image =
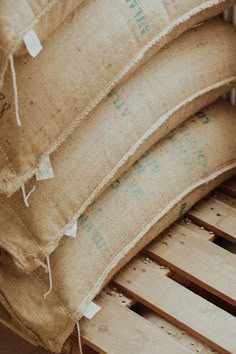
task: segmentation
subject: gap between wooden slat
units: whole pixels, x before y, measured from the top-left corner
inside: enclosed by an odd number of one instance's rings
[[[141,258],[134,260],[117,275],[114,280],[118,286],[146,306],[165,318],[172,323],[186,330],[191,334],[210,345],[215,349],[219,350],[223,353],[231,353],[236,351],[236,319],[231,315],[197,295],[182,286],[166,276],[164,271],[155,263],[146,262]],[[136,271],[132,270],[135,266]]]
[[[231,207],[228,205],[212,197],[208,197],[208,198],[197,203],[195,207],[189,211],[188,215],[190,219],[199,225],[203,226],[212,231],[218,235],[223,237],[229,240],[234,243],[236,243],[236,209]]]
[[[145,250],[148,254],[159,262],[165,265],[170,269],[190,280],[221,298],[234,306],[236,305],[236,279],[235,275],[236,265],[236,257],[220,247],[208,241],[203,240],[202,237],[196,234],[180,225],[175,225],[171,232],[167,232],[162,235],[160,240],[158,239],[151,243]]]
[[[84,319],[81,322],[81,330],[83,341],[84,343],[101,353],[112,354],[158,354],[156,353],[167,354],[173,353],[176,354],[189,354],[192,352],[174,340],[157,327],[137,314],[115,302],[99,298],[96,302],[103,308],[91,321]]]

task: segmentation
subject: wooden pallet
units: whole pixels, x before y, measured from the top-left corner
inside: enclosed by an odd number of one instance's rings
[[[173,225],[140,253],[126,266],[120,272],[95,300],[103,309],[91,320],[82,320],[81,327],[84,354],[106,353],[111,354],[178,354],[193,353],[209,354],[213,352],[218,353],[236,353],[236,279],[236,177],[223,185],[195,206],[184,219]],[[37,349],[16,335],[0,327],[0,354],[47,354],[43,349]],[[79,354],[76,330],[65,345],[64,354]]]
[[[195,206],[184,219],[172,226],[149,245],[118,274],[95,301],[103,309],[91,320],[82,320],[81,328],[82,334],[82,340],[85,345],[84,353],[135,354],[183,354],[192,352],[205,354],[214,352],[221,353],[236,353],[236,277],[236,176]],[[76,331],[66,345],[65,353],[79,354]]]

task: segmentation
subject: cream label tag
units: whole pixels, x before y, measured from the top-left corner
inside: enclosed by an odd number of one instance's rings
[[[91,302],[88,307],[86,311],[83,313],[84,317],[90,320],[101,310],[101,307],[96,304],[93,302]]]
[[[41,181],[54,178],[54,174],[53,170],[49,156],[48,156],[44,158],[40,164],[38,169],[36,173],[35,172],[36,179],[37,181]]]
[[[65,232],[65,234],[66,236],[75,238],[77,234],[77,220],[75,223],[68,228]]]
[[[29,53],[32,57],[36,57],[42,49],[42,46],[38,37],[35,31],[33,29],[29,31],[24,35],[23,40]]]

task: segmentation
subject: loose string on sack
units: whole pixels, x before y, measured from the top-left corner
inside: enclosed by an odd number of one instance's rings
[[[83,351],[81,338],[81,334],[79,321],[77,321],[77,330],[78,340],[79,350],[80,354],[83,354]]]
[[[29,192],[30,193],[26,194],[25,187],[26,186],[22,185],[21,188],[23,196],[23,199],[26,207],[30,207],[29,206],[28,200],[31,194],[35,191],[36,187],[34,185],[32,188]]]
[[[47,263],[47,267],[49,276],[49,289],[43,296],[45,300],[52,291],[53,286],[52,281],[52,275],[51,268],[50,259],[48,255],[46,258]]]
[[[19,114],[19,110],[18,95],[18,91],[16,77],[16,73],[14,63],[13,55],[10,55],[9,57],[10,61],[10,65],[12,76],[13,87],[14,95],[15,109],[16,121],[18,126],[22,126],[21,120]]]

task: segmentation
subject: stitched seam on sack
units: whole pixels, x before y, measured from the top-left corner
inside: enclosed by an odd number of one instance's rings
[[[66,336],[67,337],[67,333],[72,323],[75,326],[75,323],[78,321],[74,320],[72,317],[71,318],[70,317],[67,324],[67,326],[65,327],[65,330],[63,331],[63,333],[61,333],[55,339],[54,342],[55,342],[55,346],[56,348],[55,349],[57,351],[61,349],[61,346],[63,346],[64,342],[62,343],[62,339],[63,339],[63,341],[64,341],[64,338],[63,337]],[[61,342],[62,344],[60,344]],[[61,338],[62,337],[62,339]],[[60,339],[59,338],[60,338]],[[59,339],[59,340],[58,340]]]
[[[73,318],[73,314],[72,316],[67,308],[60,299],[58,295],[52,287],[51,293],[52,292],[54,296],[62,308],[69,318],[69,319],[66,323],[66,325],[63,331],[63,334],[59,331],[54,340],[56,348],[56,351],[60,346],[60,340],[58,344],[58,337],[66,333],[71,324],[76,322]],[[34,271],[31,273],[42,283],[46,291],[48,288],[48,286],[40,276]]]
[[[12,51],[10,51],[4,47],[5,46],[0,45],[0,48],[6,52],[6,53],[11,54],[16,49],[20,42],[24,33],[26,32],[35,25],[46,12],[50,11],[51,7],[52,7],[60,0],[54,0],[35,17],[31,24],[24,28],[25,29],[17,33],[13,27],[14,33],[18,38],[18,42],[15,45]],[[211,1],[207,1],[203,4],[199,5],[195,8],[194,9],[200,8],[200,10],[203,10],[205,7],[205,5],[207,9],[209,3],[209,6],[216,6],[227,1],[228,0],[209,0]],[[184,15],[188,16],[186,15],[194,10],[191,10]],[[184,17],[182,16],[177,19]]]
[[[19,189],[21,185],[27,182],[27,180],[33,176],[37,170],[38,167],[32,168],[34,169],[31,168],[23,175],[22,180],[18,177],[14,171],[14,167],[13,166],[8,159],[6,154],[1,146],[0,147],[1,149],[6,157],[6,158],[11,166],[15,176],[17,177],[17,179],[19,182],[14,189],[10,194],[10,196]],[[214,88],[214,85],[218,85],[220,88],[220,85],[228,84],[233,83],[235,79],[236,81],[236,76],[234,75],[232,76],[231,76],[227,79],[219,81],[218,82],[207,87],[201,90],[200,90],[196,92],[200,92],[206,90],[206,93],[209,88]],[[47,154],[43,154],[36,166],[38,166],[45,157],[49,155]],[[216,86],[215,86],[216,89],[218,87]],[[31,125],[30,121],[29,124]],[[190,96],[191,97],[195,95]]]
[[[40,163],[44,157],[49,155],[53,152],[62,144],[78,125],[80,121],[86,117],[105,97],[117,83],[123,79],[143,58],[146,53],[153,47],[164,37],[172,31],[186,20],[191,18],[192,16],[196,15],[213,6],[219,5],[223,1],[219,0],[210,0],[201,5],[196,7],[185,14],[179,17],[168,26],[164,29],[156,36],[151,40],[129,61],[115,78],[105,86],[95,98],[92,102],[88,104],[85,108],[69,125],[55,140],[55,141],[43,155],[38,160],[38,164],[36,161],[36,167],[27,171],[24,175],[26,180],[32,177],[35,173]],[[19,189],[19,185],[15,187]],[[23,182],[25,180],[22,178]]]
[[[155,37],[144,46],[143,50],[140,51],[124,68],[104,89],[100,91],[100,93],[84,110],[70,125],[69,127],[65,129],[63,133],[56,139],[57,142],[51,146],[47,154],[45,155],[50,155],[55,149],[63,143],[71,132],[75,129],[79,122],[93,110],[102,100],[110,91],[114,86],[117,83],[127,75],[133,67],[141,61],[146,53],[154,46],[158,43],[158,39],[162,38],[173,30],[187,19],[192,17],[190,16],[199,14],[198,9],[199,7],[202,11],[208,8],[208,4],[214,6],[219,4],[219,0],[212,0],[203,5],[199,6],[190,11],[184,15],[175,20],[170,26],[168,26]]]
[[[55,240],[48,243],[48,247],[55,242],[58,242],[63,235],[61,235],[61,232],[68,228],[74,221],[78,216],[80,214],[81,210],[85,210],[90,202],[92,197],[97,195],[102,189],[123,165],[123,163],[127,161],[131,156],[132,158],[132,153],[135,153],[145,140],[147,140],[157,129],[161,127],[163,123],[165,123],[168,118],[182,108],[184,108],[187,103],[191,102],[195,99],[199,98],[206,93],[210,93],[215,89],[220,88],[232,81],[236,80],[236,76],[231,76],[229,79],[222,80],[196,92],[186,99],[179,104],[176,105],[170,110],[166,113],[160,116],[159,121],[160,124],[154,123],[138,140],[120,159],[115,165],[112,170],[112,171],[107,174],[97,185],[92,192],[80,207],[78,211],[71,217],[69,222],[58,231],[55,237]]]
[[[154,218],[152,220],[136,237],[136,238],[129,243],[114,259],[118,259],[116,264],[114,260],[105,269],[101,277],[97,281],[94,286],[83,300],[79,309],[79,310],[74,313],[75,315],[78,314],[80,315],[80,308],[84,305],[84,302],[90,301],[90,296],[95,297],[91,294],[98,289],[97,288],[102,286],[98,283],[104,281],[104,277],[106,278],[108,274],[107,272],[111,268],[110,271],[114,268],[123,257],[126,256],[130,249],[132,249],[145,235],[145,233],[149,232],[152,227],[169,211],[173,209],[182,199],[188,196],[199,187],[207,183],[216,178],[225,172],[229,171],[236,167],[235,159],[229,161],[225,167],[220,170],[218,169],[225,165],[223,163],[217,166],[216,168],[218,171],[212,174],[208,174],[208,176],[203,178],[199,181],[194,183],[187,189],[187,193],[185,191],[178,195],[178,198],[175,197],[175,200],[171,202]],[[53,293],[72,321],[77,321],[73,317],[59,298],[57,294],[53,288],[52,291]],[[45,288],[48,288],[46,284],[40,276],[33,270],[33,274],[44,284]],[[125,248],[129,248],[127,253],[123,253]],[[130,245],[134,243],[136,244],[130,248]],[[117,257],[121,255],[121,258]],[[146,228],[148,230],[145,232]],[[138,236],[144,234],[140,237]],[[113,263],[114,265],[111,269]]]
[[[152,227],[163,217],[161,216],[165,216],[164,210],[166,210],[167,209],[166,213],[176,206],[178,202],[180,202],[183,198],[187,196],[191,193],[197,188],[206,183],[205,179],[207,182],[210,177],[210,181],[219,176],[223,173],[228,171],[236,167],[236,164],[235,159],[230,159],[232,160],[227,161],[227,166],[226,163],[222,163],[213,168],[218,170],[214,173],[209,174],[205,177],[201,178],[200,181],[193,183],[189,188],[188,186],[187,191],[190,190],[190,191],[186,193],[186,190],[173,198],[175,199],[168,203],[166,207],[160,212],[156,215],[162,214],[161,215],[157,220],[151,227]],[[53,288],[52,291],[55,296],[56,296],[61,305],[65,310],[69,316],[73,319],[73,314],[71,315],[63,303],[59,298],[57,294]],[[47,289],[47,285],[41,277],[34,271],[31,273],[34,273],[36,277],[38,277]],[[157,217],[157,216],[143,229],[145,230]],[[173,204],[173,206],[168,209],[168,207]],[[143,233],[143,230],[139,233],[139,234]],[[129,243],[130,244],[134,242],[134,240]],[[122,252],[121,250],[117,256]],[[130,246],[128,244],[126,247]],[[138,237],[136,236],[135,240]],[[216,175],[216,177],[213,176]]]
[[[73,320],[73,318],[71,314],[70,315],[69,311],[60,299],[58,295],[52,287],[52,292],[62,307],[65,311],[68,316]],[[31,272],[40,280],[43,285],[44,285],[46,291],[48,289],[48,285],[45,282],[40,276],[40,275],[36,273],[36,271]]]
[[[71,315],[66,307],[60,299],[54,289],[52,289],[52,292],[58,301],[69,317],[72,321],[76,322],[76,319],[72,318],[75,316],[82,315],[81,309],[87,302],[92,300],[96,294],[93,294],[98,291],[111,270],[115,267],[122,258],[126,256],[129,251],[144,237],[146,233],[150,231],[153,226],[169,211],[173,209],[182,199],[188,196],[199,187],[207,183],[216,178],[225,172],[229,171],[236,167],[236,163],[234,159],[229,161],[225,167],[220,170],[217,169],[220,167],[218,166],[223,166],[223,163],[215,167],[218,171],[212,174],[208,174],[207,176],[203,178],[199,181],[194,183],[183,192],[179,194],[177,198],[170,203],[160,212],[157,215],[127,246],[120,251],[109,265],[105,269],[102,274],[96,282],[95,285],[84,298],[81,303],[78,310]],[[39,279],[47,290],[47,285],[41,277],[33,270],[32,274]],[[126,254],[124,253],[124,249],[128,249]],[[231,164],[231,161],[235,162]]]
[[[198,98],[203,94],[209,92],[209,93],[213,90],[219,88],[227,83],[236,79],[236,76],[231,76],[230,78],[220,81],[203,89],[198,91],[194,94],[176,106],[170,111],[163,115],[168,117],[172,111],[171,115],[178,109],[183,107],[189,101],[191,102],[194,98]],[[104,183],[103,181],[98,184],[96,188],[102,185],[98,192],[94,193],[95,192],[91,193],[84,203],[83,203],[79,209],[73,216],[68,223],[59,230],[56,235],[54,240],[48,243],[47,244],[47,248],[54,244],[57,245],[63,236],[64,235],[60,233],[64,230],[75,221],[77,221],[73,219],[77,219],[82,210],[87,208],[91,201],[93,194],[98,194],[102,188]],[[131,149],[129,149],[127,153],[123,156],[115,166],[113,170],[119,169],[120,166],[122,166],[121,162],[123,163],[124,158],[127,156],[126,160],[132,156],[133,149],[135,146],[139,147],[142,143],[145,140],[154,132],[153,128],[157,124],[153,124],[143,135],[136,144],[133,145]],[[14,213],[25,228],[29,234],[31,239],[33,240],[35,244],[40,250],[45,258],[49,254],[47,250],[43,250],[35,239],[19,216],[16,215],[12,209],[8,206],[6,202],[5,203],[8,208]],[[112,173],[109,173],[103,180],[108,177]],[[135,148],[134,152],[137,150]],[[39,194],[43,195],[42,193]]]
[[[120,251],[109,265],[105,269],[103,273],[100,277],[96,282],[95,285],[85,297],[82,302],[77,312],[80,315],[82,307],[92,300],[101,287],[106,278],[109,274],[128,253],[155,225],[161,218],[165,216],[167,212],[171,211],[182,199],[187,197],[198,188],[211,181],[218,177],[224,173],[233,169],[236,167],[236,162],[230,163],[236,159],[230,161],[225,167],[211,174],[197,182],[193,183],[190,187],[188,187],[187,191],[182,192],[178,197],[170,203],[154,218],[152,220],[127,246]],[[223,164],[219,165],[222,166]]]
[[[10,51],[4,47],[5,46],[0,45],[0,48],[8,54],[12,54],[17,47],[20,43],[24,34],[32,28],[33,28],[36,23],[39,22],[40,18],[46,14],[48,12],[49,12],[54,5],[60,1],[58,0],[53,0],[48,4],[49,5],[45,8],[35,17],[34,18],[30,25],[26,26],[22,31],[18,32],[15,31],[15,28],[13,28],[14,33],[18,38],[16,42],[16,43],[12,49],[12,51]]]

